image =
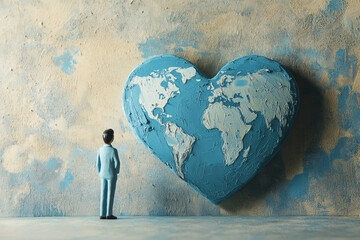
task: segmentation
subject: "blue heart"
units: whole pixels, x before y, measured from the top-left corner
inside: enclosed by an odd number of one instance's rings
[[[126,82],[123,98],[123,106],[127,119],[136,135],[149,149],[154,154],[180,177],[195,189],[214,203],[218,203],[227,198],[243,186],[278,152],[292,125],[299,105],[299,95],[297,85],[291,74],[277,62],[260,56],[247,56],[236,59],[224,66],[214,78],[208,79],[191,63],[184,59],[171,55],[160,55],[147,60],[135,68]]]

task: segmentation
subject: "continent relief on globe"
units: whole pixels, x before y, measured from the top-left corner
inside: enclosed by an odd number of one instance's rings
[[[196,67],[184,59],[171,55],[162,55],[146,61],[137,67],[130,75],[124,90],[124,110],[128,120],[134,131],[143,143],[162,161],[172,169],[180,178],[184,180],[206,197],[216,203],[225,199],[249,181],[276,153],[291,128],[299,104],[298,89],[292,76],[278,63],[263,57],[255,56],[248,56],[234,60],[221,69],[219,73],[212,79],[205,78]]]

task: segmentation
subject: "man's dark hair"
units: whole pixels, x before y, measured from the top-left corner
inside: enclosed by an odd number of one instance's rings
[[[104,131],[102,136],[104,141],[106,144],[110,144],[110,143],[114,136],[114,130],[112,129],[108,129]]]

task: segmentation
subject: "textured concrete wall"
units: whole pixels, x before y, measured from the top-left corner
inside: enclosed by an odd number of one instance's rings
[[[96,150],[102,145],[101,134],[105,128],[114,128],[116,136],[114,146],[119,149],[121,164],[114,209],[116,214],[135,215],[218,215],[225,214],[264,215],[360,215],[360,153],[358,146],[360,139],[360,76],[358,72],[360,53],[360,2],[356,0],[251,0],[187,1],[165,0],[87,1],[47,1],[29,0],[13,1],[1,0],[0,5],[0,200],[0,216],[98,215],[99,201],[99,180],[95,168]],[[121,105],[123,86],[131,70],[148,57],[165,53],[170,53],[186,58],[211,77],[230,60],[248,54],[262,55],[277,60],[294,73],[300,88],[301,106],[294,128],[279,154],[242,190],[218,206],[212,204],[179,179],[137,140],[126,122]]]

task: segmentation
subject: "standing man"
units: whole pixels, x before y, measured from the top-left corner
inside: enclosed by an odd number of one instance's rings
[[[120,167],[120,163],[118,155],[118,151],[111,145],[114,139],[114,132],[111,128],[104,131],[102,136],[104,141],[105,145],[99,148],[97,155],[97,160],[96,164],[97,170],[101,179],[101,184],[100,207],[100,219],[117,219],[117,217],[113,215],[113,204],[117,178],[117,174],[119,174]]]

